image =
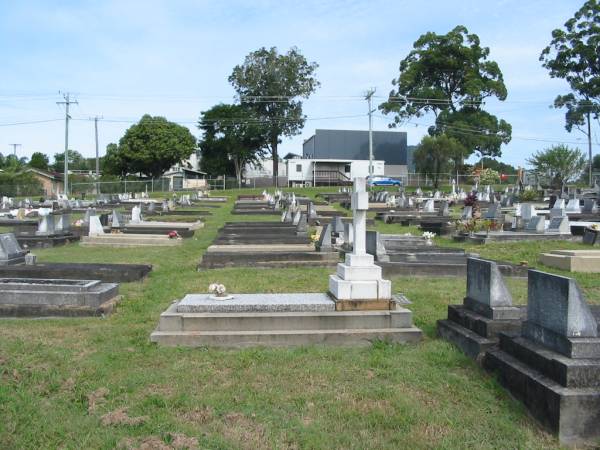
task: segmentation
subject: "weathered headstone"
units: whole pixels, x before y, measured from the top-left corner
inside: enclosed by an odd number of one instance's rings
[[[559,233],[563,234],[570,233],[570,228],[569,221],[568,217],[555,217],[550,219],[548,228],[548,232],[552,232]]]
[[[497,203],[492,203],[489,207],[485,214],[484,218],[487,219],[498,220],[501,216],[501,212],[500,205]]]
[[[4,233],[0,235],[0,266],[7,265],[11,265],[23,263],[27,252],[21,248],[13,233]]]
[[[521,205],[521,212],[523,220],[526,222],[530,221],[533,217],[537,217],[537,212],[534,205],[525,203]]]
[[[88,236],[93,236],[104,235],[105,233],[102,225],[98,216],[91,216],[90,219]]]
[[[581,209],[579,200],[578,198],[574,198],[570,200],[569,201],[566,206],[566,211],[573,213],[581,213]]]
[[[544,233],[545,231],[545,221],[544,217],[539,216],[535,216],[530,219],[527,223],[525,227],[525,231],[529,232],[540,233]]]
[[[329,222],[326,226],[322,227],[321,233],[319,237],[319,240],[317,244],[317,251],[333,251],[332,238],[332,232],[331,225]]]
[[[435,212],[434,204],[434,200],[432,199],[428,199],[425,203],[424,207],[423,208],[423,212],[431,213]]]
[[[473,207],[471,206],[465,206],[462,213],[461,218],[461,219],[466,220],[472,219],[473,215]]]
[[[596,200],[592,198],[585,198],[584,200],[584,204],[582,212],[588,214],[594,214],[598,212],[598,210],[596,204]]]
[[[138,224],[142,222],[141,209],[140,207],[136,205],[132,208],[131,217],[131,221],[129,221],[133,224]]]
[[[599,236],[600,232],[598,230],[588,229],[590,228],[585,228],[583,237],[582,239],[582,243],[586,245],[595,245],[600,244]]]
[[[438,210],[438,216],[442,217],[446,217],[449,216],[449,208],[448,203],[447,201],[443,201],[440,205],[440,206]]]

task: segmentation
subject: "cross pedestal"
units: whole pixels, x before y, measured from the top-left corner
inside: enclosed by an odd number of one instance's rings
[[[365,178],[355,178],[354,183],[354,189],[351,199],[351,205],[353,212],[354,242],[352,254],[346,254],[345,262],[338,264],[336,274],[330,275],[329,282],[329,290],[336,302],[336,310],[344,311],[353,310],[389,310],[391,302],[391,281],[382,279],[382,268],[374,264],[374,257],[366,252],[366,217],[369,204]]]

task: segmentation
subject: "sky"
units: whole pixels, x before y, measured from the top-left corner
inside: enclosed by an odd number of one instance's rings
[[[64,150],[64,105],[58,105],[66,91],[79,103],[71,106],[69,147],[89,157],[95,156],[94,116],[103,117],[98,123],[100,155],[144,114],[159,115],[189,127],[194,136],[201,136],[195,125],[201,113],[217,103],[233,103],[235,94],[227,79],[235,65],[241,64],[247,54],[262,47],[277,47],[281,53],[295,45],[308,60],[319,63],[316,75],[322,86],[303,104],[307,120],[301,134],[283,140],[279,154],[302,153],[302,143],[318,129],[368,129],[367,104],[363,96],[369,88],[376,88],[375,106],[384,101],[392,87],[391,80],[398,76],[398,64],[409,52],[415,40],[428,31],[444,34],[460,24],[479,36],[482,44],[490,48],[490,58],[499,64],[509,93],[505,102],[489,101],[486,110],[508,121],[513,127],[513,140],[503,147],[501,161],[522,166],[531,153],[562,141],[588,152],[585,136],[579,132],[567,133],[564,128],[564,111],[549,108],[556,95],[569,92],[565,80],[551,79],[537,58],[551,38],[551,31],[562,26],[581,6],[584,0],[430,0],[426,2],[413,0],[258,0],[186,1],[180,0],[28,1],[0,0],[0,149],[0,153],[11,154],[16,142],[18,156],[29,156],[38,150],[51,156]],[[416,145],[434,119],[425,116],[398,129],[407,132],[409,145]],[[376,112],[373,121],[374,130],[386,130],[393,117]],[[600,152],[600,136],[595,135],[594,153]]]

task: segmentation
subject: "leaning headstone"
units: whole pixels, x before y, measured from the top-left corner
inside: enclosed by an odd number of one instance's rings
[[[487,349],[497,344],[499,333],[520,331],[521,323],[521,312],[519,308],[512,306],[512,297],[504,282],[503,278],[496,262],[477,258],[467,258],[467,293],[462,305],[448,305],[448,319],[438,321],[437,327],[439,335],[456,345],[466,354],[475,359],[479,359]]]
[[[557,434],[561,443],[569,446],[596,445],[600,436],[599,418],[600,414],[600,341],[597,322],[575,280],[565,277],[529,269],[528,283],[527,318],[523,323],[521,335],[501,335],[499,348],[487,350],[483,366],[498,373],[500,382],[518,399],[522,401],[534,417]]]
[[[21,248],[13,233],[4,233],[0,235],[0,266],[20,264],[24,262],[27,252]]]
[[[525,227],[525,232],[544,233],[545,231],[545,220],[543,217],[539,216],[535,216],[530,219],[527,223]]]
[[[317,245],[317,251],[333,251],[332,238],[332,232],[331,225],[329,222],[326,226],[322,227],[321,233]]]

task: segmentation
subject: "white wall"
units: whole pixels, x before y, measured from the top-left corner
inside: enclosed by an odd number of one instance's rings
[[[273,161],[270,157],[269,159],[263,159],[260,161],[260,165],[246,164],[244,176],[248,178],[273,177]],[[287,175],[286,163],[280,160],[278,167],[279,173],[279,177],[286,177]]]
[[[293,159],[287,161],[288,166],[287,171],[288,177],[288,181],[292,182],[294,181],[301,182],[308,181],[313,182],[313,168],[314,160],[308,159]],[[351,179],[358,177],[367,177],[369,174],[369,160],[354,160],[348,162],[351,167],[350,173],[345,174]],[[317,160],[317,170],[338,170],[344,172],[345,163],[339,162],[335,162],[329,163],[325,160]],[[384,175],[385,165],[384,161],[373,161],[374,171],[374,175]],[[301,170],[299,173],[296,166],[300,166]]]

